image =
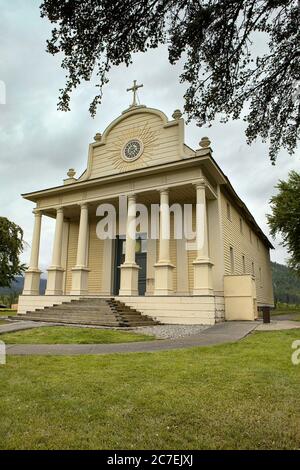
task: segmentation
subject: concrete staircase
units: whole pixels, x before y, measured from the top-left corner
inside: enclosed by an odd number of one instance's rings
[[[152,318],[142,314],[135,309],[126,305],[121,301],[110,298],[82,298],[84,299],[74,300],[50,307],[27,312],[24,314],[11,317],[11,319],[49,322],[75,324],[92,325],[119,327],[151,326],[159,323]]]

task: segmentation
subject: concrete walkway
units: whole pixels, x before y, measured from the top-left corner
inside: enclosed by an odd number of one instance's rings
[[[172,340],[157,340],[146,342],[123,343],[115,344],[65,344],[39,345],[25,344],[7,345],[6,348],[7,355],[82,355],[119,353],[142,352],[150,352],[188,348],[199,346],[206,346],[238,341],[257,328],[258,322],[236,322],[230,322],[220,323],[204,330],[196,335],[192,335]]]
[[[2,333],[6,333],[19,331],[24,330],[35,328],[39,328],[43,326],[54,326],[61,325],[61,323],[58,324],[56,323],[40,322],[30,321],[13,321],[13,322],[2,325],[0,325],[0,334]]]
[[[296,328],[300,328],[300,321],[294,321],[282,319],[278,320],[278,322],[276,318],[276,320],[273,320],[269,323],[265,324],[261,323],[257,328],[258,331],[275,331],[292,329]]]

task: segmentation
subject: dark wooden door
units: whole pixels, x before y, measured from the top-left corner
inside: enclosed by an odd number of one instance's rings
[[[138,293],[140,296],[144,296],[146,291],[146,279],[147,259],[147,253],[137,253],[136,256],[136,262],[139,266],[140,267],[138,275]]]
[[[123,247],[124,239],[120,239],[118,235],[115,242],[115,255],[114,276],[114,295],[118,295],[119,294],[120,284],[120,266],[124,261]]]

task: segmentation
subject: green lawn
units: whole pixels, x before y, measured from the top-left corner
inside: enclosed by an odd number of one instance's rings
[[[53,356],[8,357],[8,364],[0,367],[0,449],[239,449],[300,449],[300,367],[291,364],[292,341],[300,338],[299,330],[278,332],[255,333],[238,343],[155,353],[140,353],[69,357]]]
[[[284,315],[289,315],[291,314],[296,315],[300,315],[300,310],[298,309],[287,309],[281,308],[279,309],[275,309],[271,311],[271,316]]]
[[[17,314],[17,311],[16,310],[8,309],[0,309],[0,317],[3,316],[12,316]]]
[[[148,341],[156,338],[154,336],[139,334],[125,331],[87,328],[56,326],[48,326],[15,332],[0,334],[0,340],[1,340],[8,344],[96,344],[119,343],[123,343],[139,341]]]
[[[276,316],[287,316],[288,319],[291,319],[296,321],[300,321],[300,309],[298,308],[296,308],[288,307],[281,306],[273,310],[271,310],[271,319],[273,316],[275,320],[276,318]]]

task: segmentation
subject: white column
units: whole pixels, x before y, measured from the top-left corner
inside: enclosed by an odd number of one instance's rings
[[[54,241],[52,255],[52,261],[51,268],[61,268],[61,260],[62,246],[63,226],[64,216],[63,212],[63,208],[62,207],[57,209],[56,221],[55,230]]]
[[[72,284],[71,295],[83,295],[88,293],[88,274],[89,270],[87,266],[87,251],[89,230],[88,219],[88,206],[85,202],[80,205],[80,215],[79,232],[77,250],[76,266],[72,270]]]
[[[175,266],[171,264],[170,257],[170,221],[169,198],[169,190],[165,188],[160,190],[160,224],[159,255],[159,259],[155,266],[155,282],[154,295],[169,295],[173,293],[173,270]]]
[[[41,229],[42,213],[39,209],[34,209],[33,212],[35,217],[32,241],[30,261],[29,266],[25,274],[24,287],[23,291],[23,295],[39,295],[39,291],[40,277],[41,272],[38,267],[39,261],[39,255],[40,241]]]
[[[196,244],[197,254],[196,258],[193,262],[194,268],[194,284],[193,295],[211,295],[213,294],[211,269],[213,264],[210,262],[209,254],[208,235],[207,222],[206,187],[206,183],[204,179],[202,179],[195,183],[196,191]]]
[[[48,270],[48,278],[47,282],[46,295],[63,295],[63,276],[64,270],[62,267],[61,259],[62,257],[62,245],[63,231],[64,215],[63,208],[61,207],[56,210],[56,220],[54,240],[53,246],[52,257],[52,263]]]
[[[77,268],[86,267],[87,242],[88,238],[88,208],[87,204],[81,204],[80,218],[79,231],[77,251],[76,266]]]
[[[121,272],[120,288],[119,295],[130,295],[128,296],[138,295],[138,273],[139,267],[135,261],[135,248],[136,244],[135,233],[136,225],[135,227],[136,211],[136,196],[137,195],[133,194],[128,197],[128,205],[127,214],[126,233],[125,256],[124,263],[120,266]]]
[[[35,209],[33,212],[35,217],[34,224],[33,236],[32,241],[31,254],[30,259],[30,263],[29,267],[34,269],[38,269],[39,257],[40,240],[41,228],[42,215],[41,211]]]
[[[127,215],[126,234],[125,257],[125,264],[135,264],[135,255],[136,237],[135,228],[136,206],[136,196],[131,194],[128,198],[128,210]]]
[[[170,263],[170,221],[169,198],[169,189],[164,189],[160,191],[160,230],[159,253],[159,262]]]
[[[205,187],[205,181],[201,181],[195,184],[196,190],[196,234],[197,260],[208,260],[208,244],[207,221],[207,209]]]

